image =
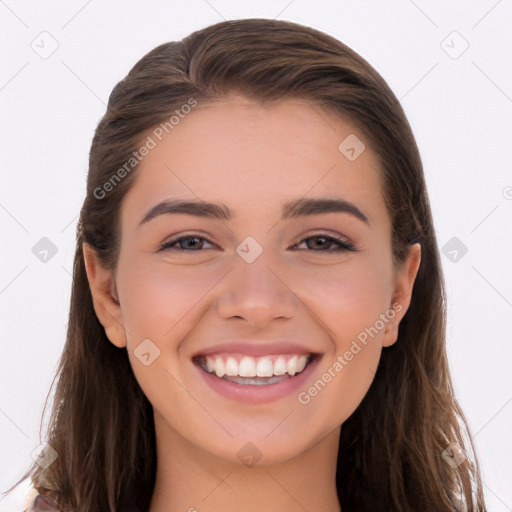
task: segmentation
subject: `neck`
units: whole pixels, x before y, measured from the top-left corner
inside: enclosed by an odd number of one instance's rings
[[[217,512],[221,510],[225,512],[259,512],[263,510],[270,512],[340,512],[336,486],[336,473],[340,428],[335,429],[314,446],[290,460],[265,466],[257,464],[250,466],[217,457],[191,444],[176,432],[162,423],[164,419],[155,415],[155,422],[157,445],[157,468],[155,485],[149,512]]]

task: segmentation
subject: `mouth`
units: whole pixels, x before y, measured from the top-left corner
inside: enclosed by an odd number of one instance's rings
[[[267,386],[298,378],[320,355],[314,353],[306,354],[275,354],[256,357],[237,353],[233,354],[219,353],[220,354],[202,355],[193,358],[194,363],[206,373],[218,379],[242,386]]]

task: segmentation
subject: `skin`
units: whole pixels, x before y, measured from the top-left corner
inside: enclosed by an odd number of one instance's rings
[[[391,222],[386,209],[379,180],[379,161],[362,134],[351,124],[296,99],[265,107],[239,96],[232,95],[215,104],[197,106],[140,163],[137,180],[124,198],[121,211],[121,251],[115,274],[101,267],[90,247],[84,244],[85,263],[97,315],[113,345],[127,349],[136,379],[153,406],[157,441],[157,477],[150,512],[177,510],[269,512],[295,511],[330,512],[340,509],[335,483],[338,443],[342,425],[363,399],[372,381],[383,349],[396,341],[400,321],[407,310],[420,261],[420,245],[414,244],[405,263],[394,266],[391,244]],[[327,372],[364,329],[372,325],[395,304],[395,315],[385,325],[306,405],[299,402],[296,393],[266,404],[246,404],[218,395],[200,377],[190,358],[203,348],[231,339],[291,339],[323,355],[308,386]],[[188,215],[161,215],[138,227],[143,215],[160,201],[172,198],[223,203],[235,211],[234,220],[224,221]],[[304,197],[342,198],[355,204],[369,218],[369,225],[349,213],[328,213],[280,221],[282,202]],[[367,148],[355,161],[349,161],[337,147],[350,134],[356,134]],[[235,252],[238,245],[249,235],[264,249],[256,260],[249,264]],[[157,251],[164,242],[188,232],[204,237],[201,250],[193,250],[194,240],[174,246],[183,250]],[[160,349],[160,355],[146,367],[133,352],[147,338]],[[236,455],[250,441],[262,455],[256,464],[248,467]],[[332,252],[337,245],[313,238],[321,235],[343,237],[355,246],[357,251]]]

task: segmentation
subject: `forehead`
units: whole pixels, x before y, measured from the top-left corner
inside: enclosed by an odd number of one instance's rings
[[[125,217],[140,217],[145,209],[158,201],[178,197],[220,201],[230,205],[235,212],[253,206],[269,212],[275,210],[288,200],[306,196],[311,197],[341,196],[345,199],[373,203],[376,208],[383,208],[379,178],[379,164],[369,142],[353,123],[341,119],[305,101],[289,100],[263,105],[238,96],[232,96],[212,104],[199,104],[167,131],[151,129],[144,134],[143,141],[151,140],[152,148],[139,164],[137,179],[125,198],[123,208]],[[129,218],[130,225],[137,220]]]

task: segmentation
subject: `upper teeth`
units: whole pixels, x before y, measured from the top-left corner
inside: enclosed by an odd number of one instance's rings
[[[256,358],[249,356],[243,356],[238,363],[237,357],[229,356],[226,359],[220,356],[204,356],[207,372],[214,373],[219,377],[228,376],[253,377],[269,377],[283,375],[287,373],[291,376],[303,371],[308,361],[309,355],[294,355],[292,356],[278,356],[277,358],[270,356],[264,356]]]

